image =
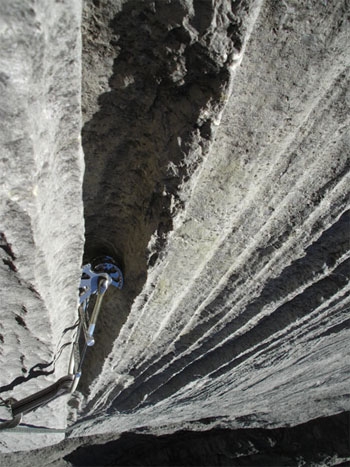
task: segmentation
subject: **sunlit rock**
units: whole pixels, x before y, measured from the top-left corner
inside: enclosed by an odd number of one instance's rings
[[[327,416],[335,433],[341,433],[349,403],[349,362],[348,358],[349,326],[349,71],[347,2],[291,1],[282,2],[258,1],[105,1],[93,0],[84,2],[82,28],[82,109],[83,117],[82,140],[86,169],[83,184],[85,228],[85,261],[105,252],[114,256],[125,273],[124,289],[108,291],[95,333],[96,345],[87,353],[76,405],[70,409],[67,439],[57,448],[32,454],[37,463],[50,452],[50,463],[65,456],[66,461],[79,462],[79,449],[70,458],[68,454],[80,445],[112,443],[93,452],[108,452],[122,432],[147,433],[155,438],[182,430],[207,431],[245,429],[247,438],[231,457],[256,454],[264,445],[272,447],[293,426],[296,433],[311,428],[326,440]],[[78,245],[68,263],[59,257],[78,276],[81,230],[69,229],[60,221],[56,241],[69,238]],[[334,456],[332,463],[348,458],[344,439],[322,456]],[[71,212],[81,209],[79,198],[59,205]],[[67,181],[65,189],[74,186],[78,194],[81,172],[70,171],[75,183]],[[310,463],[305,452],[292,454],[293,462]],[[71,162],[80,168],[80,149],[77,143]],[[262,444],[248,436],[257,428]],[[62,115],[62,122],[71,122],[75,112]],[[74,302],[74,286],[63,296]],[[57,105],[63,105],[64,96],[56,95]],[[92,451],[85,447],[80,462]],[[51,170],[48,176],[63,183]],[[57,277],[62,281],[67,277],[62,270]],[[271,439],[268,429],[277,429]],[[50,277],[46,287],[54,287]]]
[[[79,1],[55,3],[49,6],[47,2],[12,1],[0,3],[1,40],[0,63],[1,108],[0,135],[1,156],[0,161],[1,197],[0,220],[0,297],[1,306],[0,341],[0,381],[2,398],[12,397],[20,399],[46,387],[67,372],[69,351],[66,345],[72,338],[72,330],[65,331],[77,321],[77,302],[83,244],[82,178],[84,167],[80,138],[81,124],[80,96],[81,80],[81,44],[80,35],[81,5]],[[40,435],[35,436],[1,432],[1,450],[31,449],[59,441],[65,434]],[[66,399],[26,416],[25,422],[59,429],[66,426]],[[3,409],[0,418],[10,415]]]

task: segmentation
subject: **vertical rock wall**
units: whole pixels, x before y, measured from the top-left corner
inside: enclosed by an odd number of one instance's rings
[[[79,444],[82,434],[88,442],[111,440],[126,431],[165,435],[179,430],[262,429],[298,424],[348,411],[349,363],[348,358],[349,324],[349,106],[348,1],[192,0],[127,1],[86,0],[83,13],[83,143],[86,166],[83,190],[86,225],[85,258],[107,251],[118,258],[125,273],[125,288],[108,292],[96,330],[96,345],[86,357],[80,389],[85,398],[65,446],[66,451]],[[71,338],[68,329],[76,318],[76,295],[82,246],[80,115],[79,35],[80,3],[60,2],[48,9],[46,2],[2,4],[4,56],[1,67],[3,130],[1,241],[4,318],[1,330],[3,393],[24,395],[44,385],[38,377],[46,372],[45,384],[64,373],[68,355],[62,346]],[[37,411],[29,422],[63,427],[66,415],[59,404]],[[13,450],[14,437],[3,440],[5,450]],[[20,449],[36,446],[28,436]],[[35,443],[53,442],[37,435]]]
[[[81,43],[80,36],[81,2],[22,1],[0,2],[0,85],[1,89],[0,102],[0,180],[1,205],[0,210],[0,306],[1,310],[0,333],[0,394],[2,398],[11,397],[21,399],[45,387],[68,371],[69,348],[65,346],[72,340],[72,330],[68,330],[77,321],[77,302],[83,244],[82,178],[84,167],[80,138],[81,124],[80,96],[81,92]],[[27,416],[25,422],[62,429],[66,424],[66,398]],[[2,432],[1,437],[1,449],[26,449],[56,441],[64,435],[18,435]],[[8,413],[1,411],[1,417],[8,417]]]
[[[87,160],[85,191],[88,234],[94,247],[93,225],[115,249],[122,246],[127,288],[107,302],[104,326],[100,327],[100,352],[90,360],[91,391],[85,413],[102,415],[77,427],[77,434],[151,427],[157,433],[183,428],[188,423],[198,428],[208,425],[201,420],[232,427],[294,424],[349,409],[346,396],[349,378],[346,344],[348,339],[349,173],[349,115],[348,80],[349,56],[345,45],[349,30],[345,19],[348,2],[220,2],[128,2],[107,22],[115,57],[108,81],[110,88],[98,98],[99,109],[84,127],[84,144]],[[103,12],[95,1],[90,4],[90,33],[103,23]],[[137,283],[144,288],[134,301]],[[147,267],[147,280],[139,276]],[[102,199],[103,210],[95,209]],[[113,49],[108,49],[109,64]]]
[[[100,318],[96,348],[87,365],[82,387],[86,391],[111,351],[114,342],[146,280],[147,274],[164,250],[168,233],[173,229],[174,216],[184,205],[179,193],[180,185],[189,181],[207,153],[213,137],[213,122],[218,120],[230,91],[232,73],[241,60],[244,44],[260,3],[241,1],[232,6],[229,2],[156,2],[133,1],[129,2],[85,2],[83,29],[83,110],[86,121],[82,132],[86,166],[84,185],[84,200],[86,227],[86,259],[104,250],[109,251],[120,260],[125,274],[125,286],[122,294],[112,292],[106,300],[105,312]]]

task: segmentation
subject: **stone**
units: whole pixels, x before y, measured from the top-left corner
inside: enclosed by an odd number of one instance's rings
[[[136,447],[140,431],[155,443],[167,436],[177,445],[181,431],[191,431],[212,443],[211,453],[217,452],[230,436],[242,436],[242,446],[222,449],[226,458],[244,456],[261,463],[340,463],[350,459],[346,445],[349,375],[349,189],[349,72],[347,1],[215,1],[198,0],[127,1],[89,0],[84,2],[82,29],[82,110],[83,114],[82,143],[86,167],[83,185],[85,229],[84,262],[103,252],[115,256],[125,274],[125,288],[108,291],[95,333],[96,344],[87,354],[75,407],[70,408],[66,438],[58,446],[33,452],[25,461],[55,465],[78,465],[94,455],[91,465],[99,465],[101,452],[108,457],[128,431]],[[310,442],[332,443],[331,448],[281,454],[278,449],[287,449],[281,438],[291,436],[299,444],[301,432],[311,429]],[[21,455],[3,456],[3,462],[15,462]],[[345,433],[337,445],[333,435]],[[150,456],[148,462],[170,459]]]
[[[1,320],[0,331],[1,398],[14,397],[18,400],[48,386],[68,371],[69,347],[73,334],[72,327],[77,319],[78,290],[84,238],[82,194],[82,181],[84,165],[81,143],[81,42],[80,37],[81,5],[79,1],[57,3],[48,9],[47,2],[16,1],[0,3],[1,38],[0,67],[1,101],[0,144],[1,148],[0,271]],[[1,450],[31,449],[59,441],[65,434],[39,435],[25,435],[13,432],[1,432]],[[24,417],[26,423],[56,428],[66,427],[67,405],[65,398]],[[6,418],[10,415],[2,411],[1,417]]]
[[[209,2],[172,2],[174,14],[165,13],[171,4],[156,1],[149,9],[141,2],[128,2],[109,24],[115,34],[115,62],[108,75],[110,89],[98,97],[99,109],[83,128],[83,141],[87,167],[84,195],[88,249],[95,246],[99,232],[105,241],[123,254],[126,288],[107,303],[98,352],[91,356],[88,379],[87,403],[82,412],[92,418],[76,426],[76,434],[91,434],[97,429],[94,414],[100,412],[98,433],[148,426],[159,433],[170,422],[179,429],[186,419],[222,418],[229,427],[255,426],[303,423],[314,418],[350,409],[345,396],[349,375],[345,349],[348,336],[346,277],[348,273],[349,179],[347,72],[350,60],[344,46],[349,29],[343,20],[345,4],[315,6],[290,2],[279,5],[239,2],[232,11],[228,2],[216,2],[209,14]],[[183,84],[174,79],[168,63],[181,63]],[[120,86],[120,74],[133,77],[132,84]],[[87,37],[84,52],[92,54]],[[241,56],[236,62],[227,58],[233,54]],[[144,252],[148,241],[148,265]],[[101,213],[95,201],[105,206]],[[91,25],[98,13],[93,10]]]

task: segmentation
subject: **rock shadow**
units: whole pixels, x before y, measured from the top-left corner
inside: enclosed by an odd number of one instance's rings
[[[348,441],[349,427],[349,413],[345,412],[335,415],[316,419],[293,427],[268,428],[249,428],[232,430],[225,428],[216,428],[205,431],[181,431],[171,434],[158,436],[141,433],[124,433],[119,439],[102,444],[88,445],[80,447],[63,458],[74,466],[172,466],[176,467],[185,466],[285,466],[308,465],[327,465],[330,458],[346,462],[337,465],[350,465],[345,461],[350,455],[350,449]],[[204,424],[206,420],[199,420]]]
[[[114,48],[116,55],[113,66],[113,73],[109,81],[110,90],[98,97],[99,110],[83,127],[82,138],[86,167],[83,189],[86,234],[85,261],[104,252],[117,257],[124,271],[126,285],[122,291],[116,290],[109,294],[97,326],[95,348],[87,355],[80,389],[86,393],[91,382],[101,370],[104,360],[109,354],[122,326],[125,322],[135,297],[140,293],[147,277],[147,268],[155,264],[165,245],[168,232],[172,229],[172,216],[182,206],[177,192],[181,183],[188,180],[206,153],[212,136],[211,128],[212,120],[222,108],[224,95],[227,90],[230,76],[228,63],[217,63],[207,46],[194,39],[183,21],[188,13],[182,1],[175,1],[170,4],[162,1],[149,3],[135,0],[124,4],[123,9],[109,24],[113,39],[109,45]],[[226,39],[228,55],[241,47],[233,15],[230,27],[222,32]],[[207,16],[215,12],[211,1],[197,7],[191,20],[195,25],[205,5]],[[90,30],[95,28],[98,35],[98,3],[94,14],[88,19]],[[149,247],[151,236],[155,234],[151,247]],[[204,107],[208,111],[203,115]]]

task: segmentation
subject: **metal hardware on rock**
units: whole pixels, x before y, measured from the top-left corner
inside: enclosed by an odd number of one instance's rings
[[[21,422],[23,415],[32,411],[46,404],[60,396],[66,394],[73,393],[77,387],[82,374],[82,366],[88,348],[95,344],[94,334],[103,299],[108,289],[111,285],[120,289],[123,287],[123,274],[113,258],[109,256],[102,256],[94,259],[91,263],[83,265],[79,291],[79,307],[78,311],[79,315],[76,336],[72,346],[72,350],[67,375],[62,377],[48,387],[18,401],[12,397],[2,402],[2,404],[8,407],[12,414],[12,419],[4,421],[0,423],[0,430],[14,428]]]

